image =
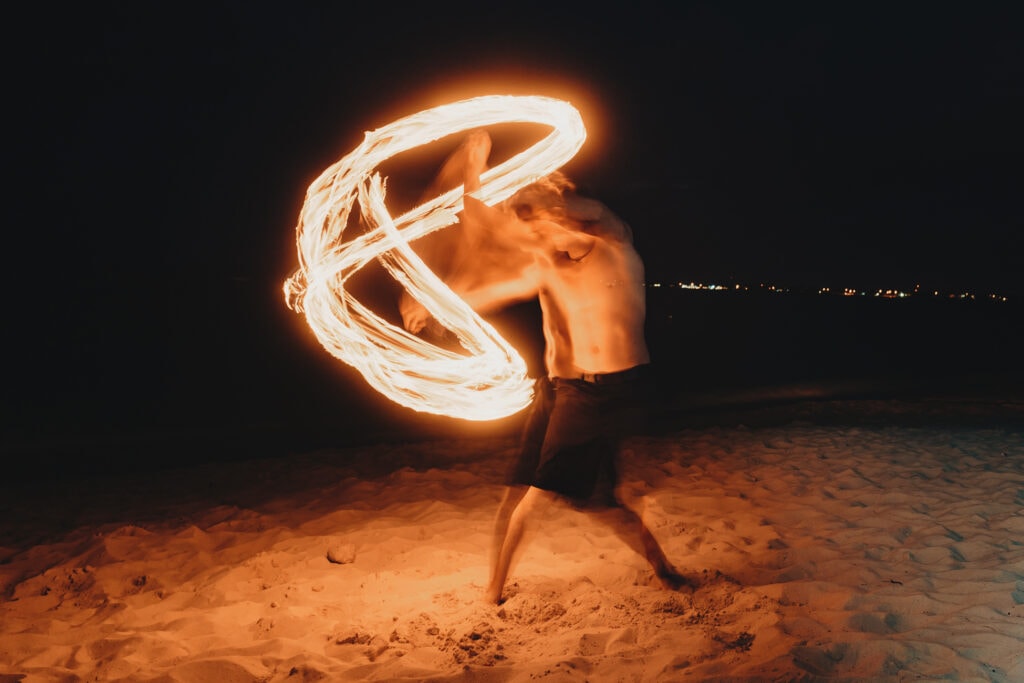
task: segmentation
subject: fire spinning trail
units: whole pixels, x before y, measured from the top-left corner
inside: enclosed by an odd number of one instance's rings
[[[459,186],[394,218],[385,207],[385,182],[375,170],[379,164],[395,155],[466,130],[504,123],[534,123],[552,126],[552,132],[531,147],[484,173],[476,197],[490,205],[504,200],[523,187],[563,166],[581,147],[587,134],[578,111],[566,102],[537,96],[485,96],[452,103],[416,113],[367,134],[361,145],[326,170],[309,187],[296,230],[299,268],[283,285],[287,306],[303,314],[316,337],[329,353],[360,371],[369,384],[397,403],[419,411],[473,420],[490,420],[513,414],[529,404],[532,389],[522,357],[486,322],[444,284],[409,247],[410,242],[455,223],[462,208],[463,187]],[[346,279],[375,258],[439,323],[457,335],[466,355],[439,348],[379,317],[345,290]],[[342,237],[356,201],[367,232],[343,243]]]

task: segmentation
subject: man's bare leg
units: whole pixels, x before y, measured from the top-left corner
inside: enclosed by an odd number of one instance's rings
[[[528,523],[544,505],[552,499],[554,494],[550,492],[531,486],[526,490],[510,515],[500,547],[498,551],[490,582],[485,593],[485,599],[489,602],[496,604],[500,602],[502,592],[512,560],[521,542]]]
[[[679,590],[687,587],[696,588],[696,582],[683,576],[669,561],[660,545],[637,512],[631,507],[620,502],[618,506],[598,514],[598,518],[610,527],[622,541],[648,561],[662,585],[671,590]]]
[[[506,490],[496,515],[492,540],[489,567],[489,585],[493,583],[500,553],[506,537],[510,519],[519,502],[521,501],[527,490],[527,486],[509,486]]]

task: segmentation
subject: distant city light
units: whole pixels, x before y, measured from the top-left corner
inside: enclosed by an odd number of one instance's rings
[[[648,287],[657,288],[666,287],[686,290],[731,292],[738,291],[748,292],[752,289],[774,293],[816,294],[820,296],[840,296],[844,297],[867,296],[883,299],[896,299],[919,298],[926,296],[921,290],[921,284],[916,284],[911,291],[889,288],[879,288],[871,290],[865,290],[849,287],[834,290],[832,286],[822,286],[815,289],[805,288],[791,288],[763,282],[753,286],[737,282],[727,285],[723,285],[711,283],[707,284],[694,281],[685,282],[681,280],[667,283],[657,282],[646,283]],[[952,300],[977,300],[978,295],[969,291],[943,292],[933,288],[930,295],[935,298],[946,298]],[[996,293],[990,293],[981,297],[986,300],[1006,303],[1010,297]]]

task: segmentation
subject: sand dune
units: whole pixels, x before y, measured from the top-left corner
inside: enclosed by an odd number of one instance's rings
[[[61,482],[44,491],[21,488],[8,491],[0,569],[0,681],[103,680],[148,681],[456,680],[475,681],[791,681],[1024,680],[1024,406],[1003,403],[1004,426],[948,422],[949,405],[920,420],[902,420],[896,403],[807,401],[781,420],[685,427],[630,441],[626,478],[644,505],[644,514],[674,563],[702,580],[694,592],[667,592],[655,582],[646,564],[596,518],[560,504],[550,509],[513,570],[503,605],[481,603],[492,519],[502,492],[502,474],[516,447],[509,436],[442,439],[309,453],[271,460],[206,465],[157,473]]]

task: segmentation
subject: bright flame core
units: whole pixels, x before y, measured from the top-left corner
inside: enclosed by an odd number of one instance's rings
[[[455,223],[462,208],[463,186],[455,188],[395,218],[386,209],[384,182],[374,169],[390,157],[465,130],[503,123],[534,123],[552,126],[552,132],[531,147],[481,175],[482,187],[473,195],[491,206],[509,197],[519,189],[560,168],[577,153],[587,136],[579,111],[564,101],[534,96],[484,96],[440,106],[398,120],[367,134],[359,147],[324,171],[309,187],[296,230],[299,268],[284,284],[285,301],[294,311],[303,312],[318,341],[334,356],[357,369],[371,385],[397,403],[419,411],[472,420],[490,420],[514,414],[530,403],[532,391],[522,356],[430,270],[407,243]],[[376,257],[392,276],[443,326],[454,333],[469,356],[440,348],[388,322],[361,304],[345,290],[346,279]],[[356,200],[368,231],[342,245],[342,237]]]

